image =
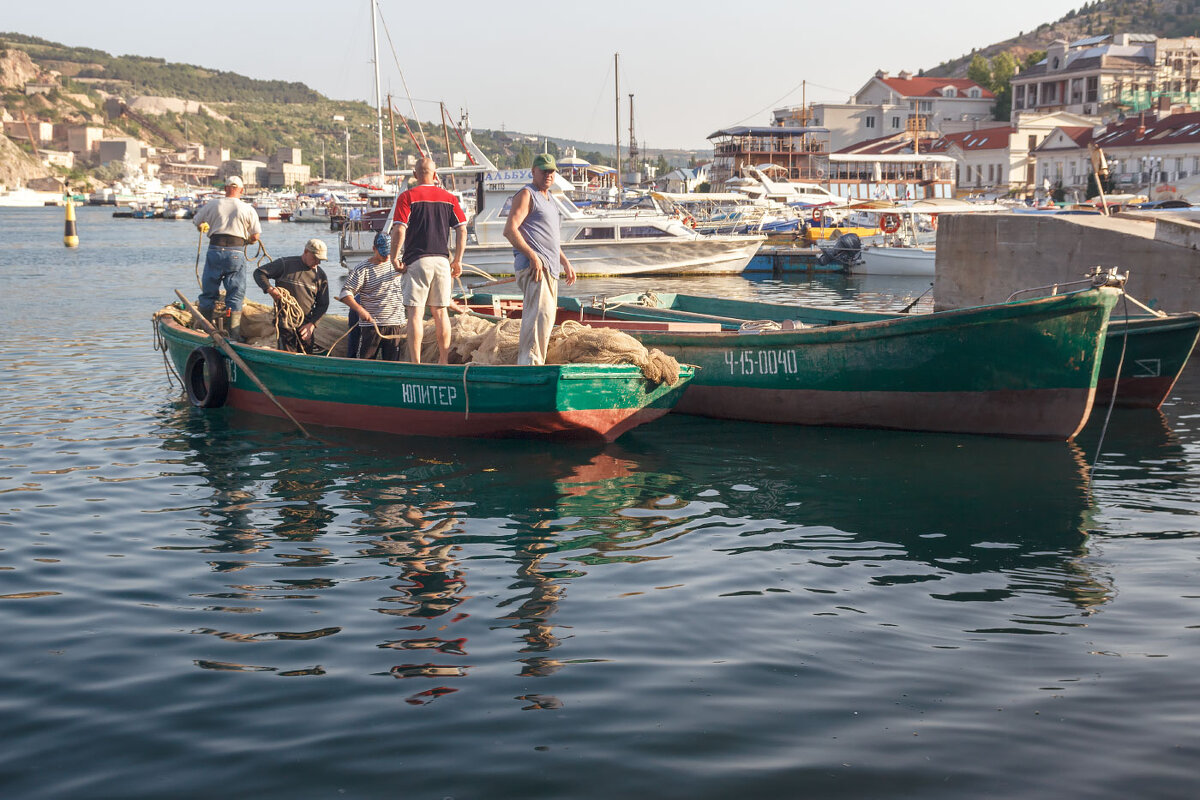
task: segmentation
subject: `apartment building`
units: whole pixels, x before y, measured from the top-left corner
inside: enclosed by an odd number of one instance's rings
[[[1024,114],[1042,114],[1061,111],[1092,117],[1098,122],[1106,122],[1150,110],[1168,114],[1175,107],[1200,103],[1200,38],[1161,39],[1151,34],[1125,33],[1090,37],[1072,42],[1058,40],[1050,46],[1043,61],[1012,78],[1012,118],[1015,122]]]

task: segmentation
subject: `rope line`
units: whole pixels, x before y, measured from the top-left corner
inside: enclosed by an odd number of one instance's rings
[[[186,390],[186,385],[167,356],[167,347],[165,342],[162,337],[156,317],[151,319],[152,330],[154,338],[153,349],[161,353],[164,364],[164,368],[167,374],[170,386],[174,386],[175,380],[178,380],[179,388],[181,392]]]
[[[1128,324],[1126,324],[1122,339],[1121,354],[1118,363],[1116,376],[1101,432],[1097,444],[1096,453],[1089,473],[1087,487],[1089,496],[1091,495],[1096,467],[1099,461],[1102,449],[1102,445],[1106,434],[1118,391],[1119,383],[1123,368],[1129,333]],[[1127,323],[1128,323],[1128,305],[1126,292],[1122,289],[1123,306]]]
[[[467,379],[467,374],[471,365],[470,362],[464,366],[462,378],[464,397],[465,404],[464,421],[469,420],[469,393]]]

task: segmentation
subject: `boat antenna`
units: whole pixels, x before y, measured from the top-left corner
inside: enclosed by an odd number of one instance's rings
[[[413,102],[413,98],[405,80],[403,71],[400,67],[398,59],[396,56],[396,50],[387,25],[386,20],[380,11],[379,19],[383,26],[402,84],[412,112],[413,118],[417,126],[423,147],[419,149],[429,152],[429,146],[427,141]]]
[[[378,51],[378,42],[376,22],[378,15],[378,9],[377,0],[371,0],[372,20],[373,58],[375,76],[375,108],[377,116],[377,125],[378,163],[381,182],[387,182],[383,176],[385,168],[383,142],[383,122],[382,105],[380,91],[380,71]]]
[[[634,94],[630,92],[629,97],[629,164],[630,174],[633,175],[639,172],[637,166],[639,155],[634,126]]]
[[[616,187],[618,191],[618,200],[620,200],[622,187],[621,166],[620,129],[620,97],[619,74],[619,53],[614,53],[615,110],[615,149],[616,171]]]

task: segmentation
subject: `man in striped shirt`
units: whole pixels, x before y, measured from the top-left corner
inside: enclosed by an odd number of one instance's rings
[[[455,196],[436,185],[436,165],[430,157],[418,159],[414,172],[418,184],[399,196],[396,204],[391,236],[391,261],[396,271],[404,276],[404,302],[408,320],[407,345],[408,361],[420,363],[423,332],[424,307],[430,306],[439,348],[439,363],[447,364],[451,334],[447,309],[451,302],[451,280],[461,274],[466,242],[465,215]],[[455,252],[452,261],[449,256],[449,232],[455,231]]]
[[[402,276],[394,270],[389,260],[389,240],[382,232],[375,236],[373,256],[350,270],[338,299],[358,315],[359,342],[356,358],[399,361],[401,354],[400,338],[403,334],[406,319],[401,285]]]

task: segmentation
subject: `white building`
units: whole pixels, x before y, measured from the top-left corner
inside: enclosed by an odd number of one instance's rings
[[[1151,34],[1125,34],[1088,37],[1071,43],[1059,39],[1049,47],[1044,61],[1012,77],[1012,120],[1026,113],[1040,114],[1061,111],[1095,117],[1098,123],[1152,109],[1166,114],[1174,106],[1200,103],[1200,38],[1160,39]]]
[[[32,135],[34,143],[47,143],[53,140],[53,124],[32,119],[26,120],[7,121],[3,123],[5,134],[11,138],[29,142]]]
[[[73,152],[69,151],[48,150],[43,148],[39,151],[43,165],[50,166],[58,166],[70,169],[74,167],[75,156]]]
[[[945,135],[929,144],[930,152],[946,154],[957,162],[956,187],[959,194],[982,192],[999,195],[1034,190],[1038,185],[1033,152],[1048,136],[1063,127],[1079,127],[1090,129],[1091,119],[1063,112],[1038,116],[1024,115],[1018,125],[982,127],[973,130]]]
[[[103,137],[103,128],[96,126],[84,125],[80,126],[71,126],[67,128],[67,134],[68,150],[80,156],[87,156],[97,151],[99,142]]]
[[[684,167],[675,169],[655,177],[651,183],[656,190],[670,193],[692,193],[702,184],[708,181],[711,167],[711,163],[705,163],[693,169]]]
[[[830,134],[829,148],[837,151],[860,142],[914,130],[928,131],[959,130],[963,127],[991,120],[995,97],[991,92],[969,79],[917,77],[906,71],[892,77],[881,69],[845,104],[815,104],[808,108],[786,108],[773,111],[775,125],[808,124],[828,129]]]
[[[1090,145],[1103,150],[1117,192],[1145,194],[1152,199],[1187,193],[1200,176],[1200,111],[1157,118],[1149,114],[1101,127],[1063,127],[1056,130],[1034,151],[1038,184],[1060,185],[1067,191],[1085,195],[1091,170]]]

